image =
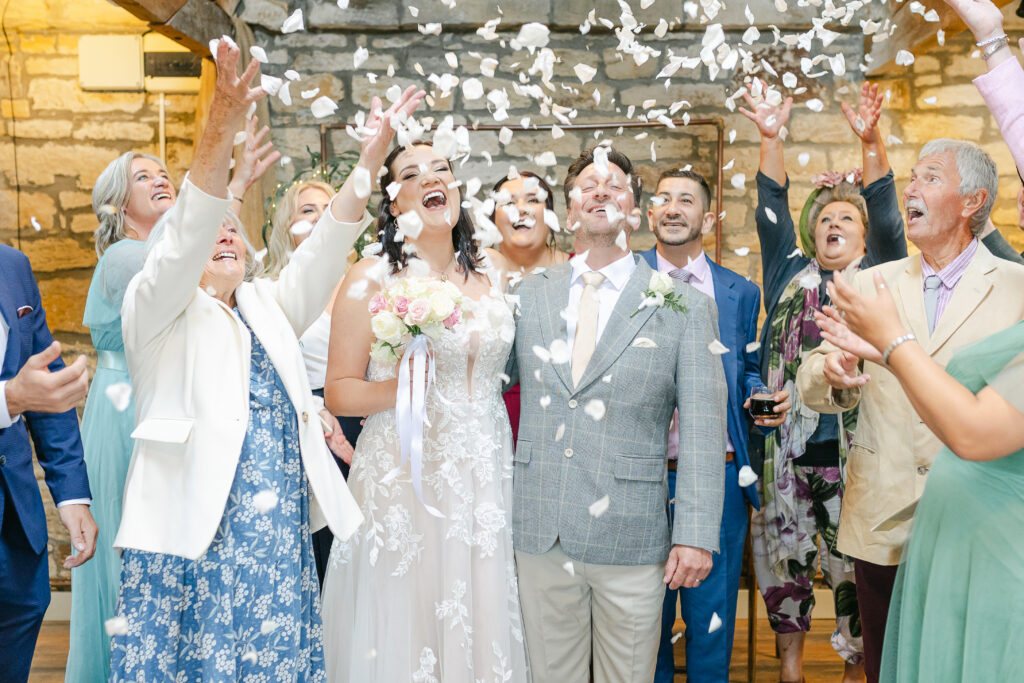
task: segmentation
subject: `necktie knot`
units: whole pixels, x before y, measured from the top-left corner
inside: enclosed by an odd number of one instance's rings
[[[690,283],[693,278],[693,273],[683,268],[678,268],[669,272],[670,277],[681,281],[685,283]]]
[[[937,290],[943,282],[940,277],[936,275],[930,275],[925,278],[925,290]]]
[[[596,271],[589,271],[582,274],[582,278],[586,287],[597,289],[602,284],[605,279],[605,275]]]

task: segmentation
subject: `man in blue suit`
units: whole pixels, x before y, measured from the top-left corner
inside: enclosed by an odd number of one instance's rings
[[[65,568],[80,566],[93,555],[98,530],[89,511],[90,495],[75,405],[87,396],[88,380],[84,355],[66,368],[60,357],[60,345],[54,341],[48,328],[37,285],[26,257],[21,252],[0,244],[0,396],[0,660],[2,668],[0,680],[14,682],[27,681],[39,629],[50,600],[46,520],[43,503],[33,470],[31,436],[52,497],[78,554],[65,559]]]
[[[721,553],[714,557],[711,572],[701,584],[693,588],[667,589],[662,616],[662,633],[654,682],[672,683],[674,675],[672,633],[678,596],[682,618],[685,623],[687,680],[691,683],[727,683],[735,627],[736,605],[748,519],[747,502],[756,508],[760,507],[753,480],[741,487],[739,473],[743,469],[745,478],[750,475],[748,449],[748,422],[744,406],[752,388],[761,385],[758,356],[756,344],[760,294],[758,287],[745,278],[709,260],[702,249],[702,238],[714,228],[716,217],[711,208],[711,192],[705,178],[690,170],[672,169],[661,173],[648,212],[648,222],[657,239],[657,247],[641,253],[651,267],[683,280],[715,300],[718,310],[719,341],[729,350],[722,355],[729,395],[727,423],[726,484],[720,543]],[[679,439],[674,420],[667,447],[669,491],[675,487],[674,448]],[[756,421],[759,426],[768,428],[780,425],[789,406],[787,394],[779,394],[776,419]]]

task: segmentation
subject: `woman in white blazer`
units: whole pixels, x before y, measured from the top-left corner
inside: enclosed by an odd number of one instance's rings
[[[323,674],[322,627],[309,530],[328,523],[338,537],[348,538],[363,519],[328,451],[307,380],[297,336],[320,314],[346,267],[348,250],[370,220],[352,177],[344,184],[312,235],[297,251],[276,282],[252,277],[255,263],[236,218],[224,219],[229,203],[226,181],[234,134],[251,104],[264,95],[263,89],[248,87],[259,66],[253,61],[240,78],[236,75],[239,49],[225,37],[217,47],[217,83],[206,129],[175,206],[163,218],[143,268],[129,285],[122,310],[126,356],[136,395],[135,445],[124,495],[123,515],[115,546],[124,549],[118,615],[112,622],[112,680],[322,680]],[[393,136],[388,116],[423,96],[409,89],[363,145],[359,165],[374,178]]]

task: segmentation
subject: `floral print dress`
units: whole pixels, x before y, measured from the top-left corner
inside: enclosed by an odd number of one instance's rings
[[[295,411],[278,374],[256,336],[252,335],[249,423],[224,515],[211,545],[198,560],[128,549],[124,550],[120,598],[112,630],[120,633],[112,638],[112,681],[175,682],[212,681],[272,682],[325,680],[322,631],[318,588],[310,534],[307,483],[301,460]]]

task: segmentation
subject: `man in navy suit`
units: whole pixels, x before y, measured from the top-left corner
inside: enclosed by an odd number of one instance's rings
[[[758,509],[758,497],[752,480],[742,487],[739,482],[740,469],[749,474],[748,425],[744,403],[752,388],[761,385],[756,344],[760,294],[758,287],[745,278],[709,260],[702,249],[702,238],[714,228],[716,217],[711,208],[711,192],[705,178],[690,170],[672,169],[661,173],[647,214],[650,227],[658,240],[655,248],[641,253],[651,267],[683,280],[717,302],[719,340],[729,350],[722,355],[728,389],[725,495],[720,542],[721,553],[713,558],[712,572],[697,587],[666,591],[662,620],[662,633],[654,682],[671,683],[674,673],[672,634],[678,596],[682,618],[685,623],[687,680],[693,683],[723,683],[727,681],[735,624],[736,606],[748,518],[746,502]],[[674,420],[667,447],[669,491],[675,490],[674,453],[679,436]],[[779,392],[776,419],[756,421],[760,427],[768,428],[780,425],[788,408],[788,394]]]
[[[15,682],[27,681],[39,629],[50,600],[46,519],[37,481],[33,472],[31,436],[48,486],[77,554],[65,559],[65,568],[78,567],[94,555],[97,530],[89,509],[90,495],[75,405],[87,396],[88,380],[84,355],[66,368],[60,357],[60,348],[48,329],[37,285],[26,257],[21,252],[0,244],[0,396],[0,663],[0,680]]]

